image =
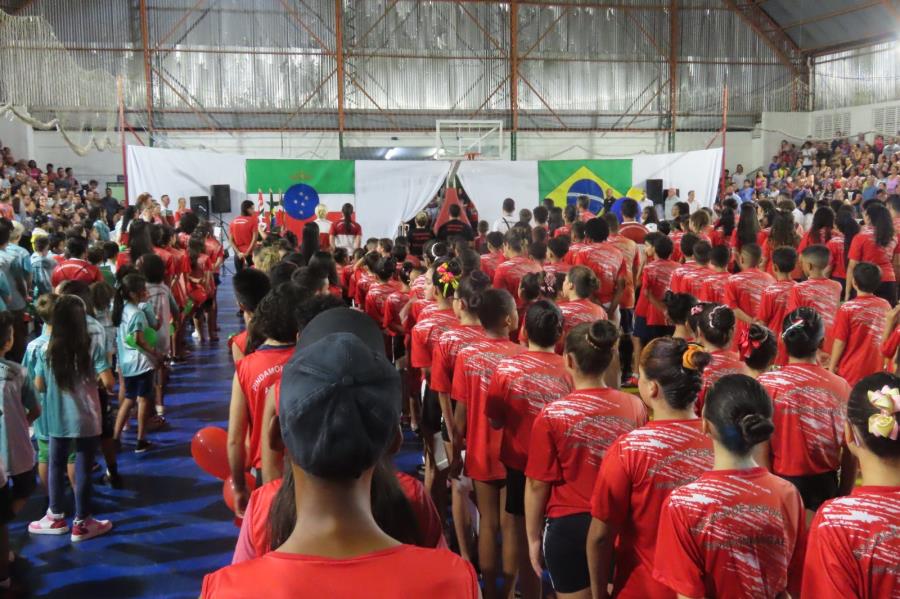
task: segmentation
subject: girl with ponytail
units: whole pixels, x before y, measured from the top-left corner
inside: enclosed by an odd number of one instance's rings
[[[711,357],[709,367],[705,369],[703,377],[703,388],[700,393],[697,406],[698,414],[702,407],[705,395],[709,387],[724,375],[737,373],[749,374],[747,367],[741,360],[739,355],[731,350],[736,321],[734,313],[729,307],[719,304],[705,303],[692,308],[692,314],[689,320],[692,330],[696,333],[698,342]]]
[[[788,355],[788,364],[780,370],[764,374],[758,379],[773,401],[775,431],[770,440],[763,448],[761,458],[770,470],[796,486],[811,517],[824,501],[849,492],[855,481],[855,461],[843,445],[843,432],[845,420],[845,406],[851,389],[845,380],[820,366],[817,360],[817,353],[825,334],[825,323],[813,308],[801,307],[788,314],[784,319],[782,339]]]
[[[564,354],[565,368],[573,381],[575,391],[544,406],[535,419],[530,438],[526,470],[525,519],[531,565],[535,573],[540,577],[545,561],[555,591],[562,597],[590,597],[590,579],[585,549],[590,520],[590,499],[599,468],[609,447],[619,437],[647,423],[647,410],[637,397],[607,387],[604,381],[605,373],[618,349],[619,329],[606,319],[575,326],[566,337]]]
[[[587,554],[594,597],[605,596],[607,582],[614,563],[613,596],[669,599],[674,593],[653,579],[660,510],[665,500],[674,489],[694,481],[713,466],[712,442],[703,432],[701,420],[696,416],[694,408],[702,383],[702,374],[713,358],[699,346],[677,338],[663,337],[651,341],[640,354],[638,388],[641,399],[653,416],[653,420],[616,440],[609,448],[603,459],[591,498],[591,514],[593,518],[587,540]]]
[[[774,431],[772,402],[759,382],[744,374],[730,374],[721,378],[710,388],[703,410],[702,429],[712,440],[715,459],[713,469],[703,474],[695,481],[672,491],[661,510],[654,565],[654,578],[679,595],[689,597],[748,597],[773,599],[788,595],[799,597],[802,566],[805,517],[801,497],[793,485],[758,465],[753,456]]]
[[[466,302],[467,310],[475,312],[484,331],[482,339],[466,345],[459,350],[454,365],[450,397],[457,402],[454,417],[455,436],[464,441],[466,451],[464,468],[466,476],[473,480],[479,517],[478,558],[484,585],[483,590],[485,599],[495,599],[508,595],[500,595],[497,583],[501,568],[497,539],[502,530],[502,547],[514,547],[516,542],[511,514],[506,513],[503,489],[506,478],[506,470],[500,460],[502,432],[491,427],[485,412],[490,381],[499,364],[505,359],[524,352],[525,348],[510,341],[510,332],[518,329],[518,315],[513,297],[507,290],[487,288],[476,297],[466,298],[466,287],[461,285],[458,295],[460,302]],[[514,581],[518,565],[508,551],[503,551],[502,574],[507,581]],[[453,463],[457,468],[463,443],[456,443],[454,447]]]
[[[507,470],[506,511],[514,517],[507,523],[514,528],[506,530],[517,542],[511,547],[504,546],[504,551],[510,551],[519,567],[519,582],[523,597],[534,597],[540,592],[540,580],[531,565],[525,533],[525,510],[524,499],[526,482],[524,471],[526,467],[533,422],[545,405],[569,394],[572,390],[571,376],[566,372],[563,358],[555,353],[555,346],[561,336],[563,323],[562,314],[557,306],[548,300],[541,299],[534,302],[527,312],[525,326],[528,336],[528,351],[499,363],[491,379],[485,411],[493,427],[503,429],[500,457]]]
[[[849,299],[853,278],[853,270],[858,262],[870,262],[881,268],[882,280],[880,287],[875,291],[875,295],[888,301],[892,307],[897,304],[897,286],[894,265],[898,242],[889,210],[880,202],[870,202],[864,213],[864,226],[849,245],[848,262],[846,271],[848,279],[845,294],[845,301]]]
[[[146,330],[159,327],[153,307],[146,302],[149,297],[146,287],[146,279],[140,274],[127,274],[121,280],[114,299],[112,320],[117,329],[117,359],[124,381],[124,398],[121,402],[117,415],[114,432],[114,439],[119,440],[134,404],[138,403],[137,422],[137,440],[135,453],[143,453],[151,447],[145,437],[146,425],[151,411],[153,399],[153,374],[164,358],[146,336]]]
[[[898,586],[896,556],[900,550],[900,538],[896,535],[898,515],[900,511],[900,380],[892,374],[878,373],[862,379],[853,389],[846,409],[847,419],[843,432],[846,446],[859,463],[862,474],[862,485],[853,489],[850,496],[830,500],[822,505],[811,525],[808,541],[803,578],[802,596],[829,599],[848,597],[889,597],[897,594]]]
[[[346,203],[341,207],[342,219],[331,224],[329,245],[333,248],[341,247],[350,252],[360,248],[362,231],[360,225],[353,220],[354,209],[352,204]]]

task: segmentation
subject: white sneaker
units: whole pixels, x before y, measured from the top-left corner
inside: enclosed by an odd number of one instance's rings
[[[113,524],[108,520],[97,520],[92,517],[89,517],[82,521],[74,521],[72,530],[71,539],[72,543],[90,539],[107,533],[113,528]]]
[[[68,533],[70,529],[63,514],[54,514],[48,509],[46,514],[41,520],[30,522],[28,530],[31,534],[54,535],[60,535]]]

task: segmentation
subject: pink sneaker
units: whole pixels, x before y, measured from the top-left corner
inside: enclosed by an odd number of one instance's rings
[[[70,529],[63,514],[54,514],[48,510],[45,516],[40,520],[29,523],[28,531],[32,534],[55,535],[60,535],[68,533]]]
[[[113,528],[113,524],[108,520],[97,520],[92,517],[89,517],[81,521],[73,521],[71,540],[75,542],[86,540],[108,533]]]
[[[107,520],[97,520],[92,517],[89,517],[82,521],[74,521],[73,524],[71,538],[72,542],[76,542],[90,539],[107,533],[113,528],[113,524]]]

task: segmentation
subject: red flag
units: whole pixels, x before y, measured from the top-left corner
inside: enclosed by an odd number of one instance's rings
[[[259,189],[258,192],[258,199],[257,212],[261,214],[264,210],[264,204],[265,206],[264,200],[263,193],[261,189]]]
[[[445,199],[440,211],[436,219],[433,230],[436,235],[441,226],[450,220],[449,211],[449,207],[453,204],[459,205],[461,210],[459,220],[467,224],[469,224],[464,207],[459,199],[456,188],[448,188],[445,193]]]

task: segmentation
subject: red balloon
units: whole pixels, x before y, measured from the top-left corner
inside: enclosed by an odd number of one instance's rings
[[[235,509],[234,490],[232,484],[232,477],[229,476],[224,482],[223,487],[223,497],[226,504],[234,513]],[[256,488],[256,479],[249,472],[245,472],[244,474],[246,487],[250,493]]]
[[[227,432],[221,428],[215,427],[205,427],[196,433],[191,442],[191,450],[192,456],[199,467],[207,473],[222,480],[230,477],[230,469],[227,456]]]

